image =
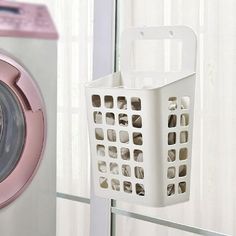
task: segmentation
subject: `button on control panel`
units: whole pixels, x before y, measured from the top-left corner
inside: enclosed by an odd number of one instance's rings
[[[43,5],[33,4],[18,3],[14,2],[0,1],[0,36],[16,36],[25,37],[48,38],[57,38],[57,33],[56,29],[49,12],[46,6]]]

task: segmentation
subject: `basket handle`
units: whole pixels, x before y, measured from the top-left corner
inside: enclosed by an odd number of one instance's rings
[[[194,32],[191,28],[184,26],[161,26],[159,27],[151,27],[135,28],[131,28],[123,32],[121,39],[121,57],[120,61],[121,67],[121,72],[126,73],[131,73],[136,71],[132,71],[131,60],[132,55],[131,50],[132,42],[136,40],[146,40],[177,39],[182,41],[182,70],[192,72],[196,72],[196,36]]]

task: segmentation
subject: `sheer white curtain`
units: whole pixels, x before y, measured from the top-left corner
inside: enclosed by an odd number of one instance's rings
[[[57,188],[58,192],[70,194],[85,197],[89,197],[90,193],[90,179],[88,153],[87,132],[84,88],[84,84],[91,79],[92,69],[93,9],[93,0],[73,0],[69,1],[63,0],[25,0],[26,2],[39,3],[44,3],[49,7],[59,31],[60,37],[58,47],[58,134],[57,173],[58,177]],[[89,206],[83,204],[71,202],[72,201],[58,199],[58,236],[74,235],[75,236],[84,236],[89,235]]]
[[[38,3],[43,3],[48,6],[53,16],[60,35],[58,46],[58,136],[58,165],[57,169],[58,177],[58,192],[61,192],[85,197],[89,197],[90,193],[90,182],[88,150],[88,146],[85,101],[84,84],[90,80],[92,76],[92,56],[93,34],[93,0],[74,0],[70,1],[58,0],[27,0],[27,2]]]
[[[196,94],[192,166],[191,200],[186,203],[157,209],[131,205],[119,202],[118,206],[124,209],[155,217],[223,233],[236,236],[236,196],[235,179],[236,161],[235,154],[236,140],[235,136],[236,124],[236,101],[233,96],[236,86],[236,1],[232,0],[149,0],[119,0],[120,28],[121,33],[125,28],[136,26],[179,25],[191,26],[198,36],[198,52]],[[117,235],[133,235],[140,236],[146,234],[152,236],[157,235],[186,235],[182,232],[174,232],[169,229],[152,224],[121,217],[117,218]],[[146,59],[150,55],[145,51]],[[164,56],[161,60],[165,62]]]
[[[58,192],[66,193],[83,197],[90,198],[90,172],[89,155],[87,133],[84,84],[91,79],[92,73],[92,52],[93,34],[92,30],[93,26],[93,0],[73,0],[69,1],[63,0],[51,0],[45,2],[54,2],[55,5],[54,10],[57,23],[59,29],[60,37],[58,51],[58,122],[58,136],[57,187]],[[68,235],[81,236],[89,236],[90,213],[90,209],[89,205],[74,202],[66,200],[58,199],[57,216],[57,236],[64,236]]]

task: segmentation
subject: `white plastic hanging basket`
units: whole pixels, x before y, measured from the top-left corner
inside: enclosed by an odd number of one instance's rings
[[[189,28],[184,26],[160,27],[134,28],[123,33],[121,44],[121,71],[89,83],[86,87],[87,106],[93,175],[95,194],[101,197],[127,201],[140,204],[159,207],[186,201],[189,199],[191,166],[192,135],[194,108],[195,78],[196,42],[195,33]],[[164,40],[167,39],[176,39],[182,41],[182,69],[178,72],[139,72],[131,69],[132,60],[131,45],[136,40]]]

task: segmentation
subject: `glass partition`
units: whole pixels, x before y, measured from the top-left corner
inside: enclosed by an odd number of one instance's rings
[[[231,9],[236,6],[233,2],[226,4],[216,4],[210,1],[201,0],[197,1],[193,0],[187,1],[179,0],[175,1],[167,0],[149,0],[145,1],[135,0],[118,1],[119,20],[118,25],[118,42],[120,42],[121,33],[126,29],[132,27],[171,25],[185,25],[190,27],[196,32],[198,40],[198,52],[194,130],[192,160],[192,169],[190,201],[183,203],[163,208],[153,208],[121,202],[117,202],[117,208],[123,210],[187,225],[230,235],[236,235],[235,218],[235,212],[234,175],[234,168],[236,164],[234,156],[234,149],[236,142],[234,135],[236,115],[236,108],[233,96],[233,90],[236,84],[235,79],[236,72],[234,63],[236,56],[234,52],[236,48],[235,42],[236,38],[233,32],[236,17]],[[176,57],[170,58],[169,53],[171,47],[166,43],[161,50],[158,45],[151,42],[149,45],[139,45],[136,54],[136,61],[144,67],[150,66],[155,67],[162,66],[166,72],[171,64],[178,65],[177,61],[171,62],[179,58],[177,49]],[[129,226],[129,232],[136,232],[137,228],[145,228],[145,232],[149,235],[155,235],[160,232],[155,226],[145,227],[140,227],[141,223],[133,221],[129,224],[123,220],[118,220],[119,227],[124,229]],[[120,44],[118,44],[118,55],[117,62],[119,69],[119,56]],[[161,233],[161,235],[179,235],[175,233]],[[151,58],[151,65],[147,58]],[[158,61],[154,64],[153,59]]]

